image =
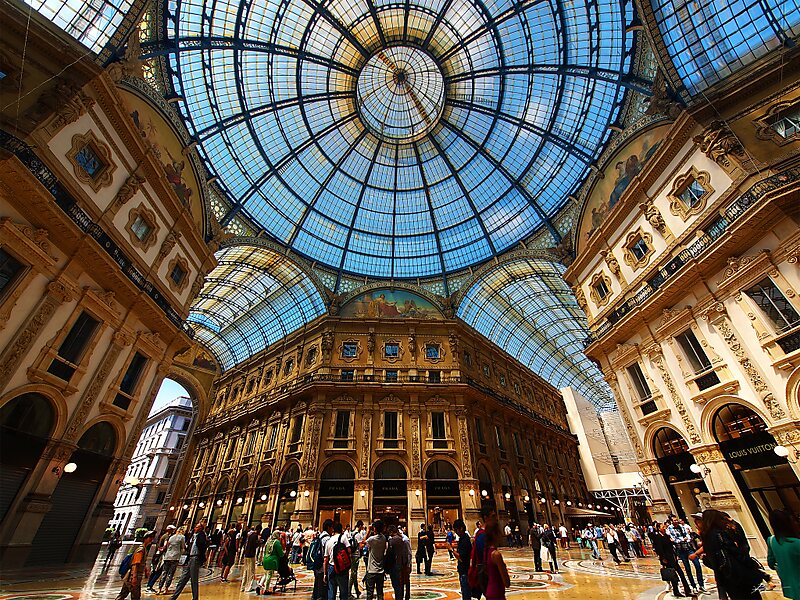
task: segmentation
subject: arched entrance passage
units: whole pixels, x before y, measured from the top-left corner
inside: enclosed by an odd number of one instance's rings
[[[774,449],[777,444],[774,438],[767,430],[767,426],[763,419],[752,410],[740,404],[727,404],[718,410],[712,420],[713,433],[758,527],[765,539],[771,534],[768,524],[768,514],[772,509],[782,508],[800,512],[800,482],[786,459],[775,454]]]
[[[262,473],[256,483],[254,491],[253,506],[252,515],[250,521],[251,525],[255,526],[264,522],[263,519],[267,513],[270,493],[270,488],[272,481],[271,472],[267,470]]]
[[[444,532],[448,526],[461,516],[461,507],[458,474],[456,469],[451,463],[441,460],[436,460],[431,463],[426,470],[426,494],[428,523],[432,523],[436,532]]]
[[[210,530],[221,528],[226,531],[228,523],[224,523],[224,507],[227,497],[229,489],[229,480],[225,477],[218,485],[215,492],[208,525]]]
[[[507,517],[507,519],[511,524],[513,530],[515,526],[519,524],[519,517],[515,495],[515,490],[510,477],[505,469],[500,469],[500,477],[501,489],[503,500],[503,504]]]
[[[63,563],[67,561],[100,486],[105,479],[117,445],[117,437],[114,427],[106,421],[100,421],[87,430],[78,441],[78,448],[73,453],[69,461],[75,463],[77,467],[73,473],[62,472],[58,483],[51,497],[51,508],[42,521],[33,541],[27,565],[50,565]]]
[[[337,460],[328,464],[323,470],[320,477],[320,485],[318,497],[317,523],[320,528],[323,521],[329,518],[336,522],[341,522],[343,526],[351,524],[354,498],[354,485],[355,473],[353,468],[347,461]]]
[[[281,479],[278,498],[272,525],[273,530],[278,523],[285,526],[290,525],[295,508],[298,488],[298,482],[300,473],[297,464],[291,464],[285,472]]]
[[[211,494],[211,483],[206,483],[201,489],[200,493],[198,495],[194,516],[194,523],[205,522],[208,526],[209,522],[207,516],[211,508],[210,504],[212,503]]]
[[[479,484],[482,509],[492,509],[496,510],[496,502],[493,491],[492,479],[486,467],[482,464],[478,466],[477,472]]]
[[[405,468],[400,462],[393,460],[385,460],[376,467],[373,489],[373,507],[372,514],[374,519],[381,518],[386,524],[407,526],[408,504],[407,472]]]
[[[524,474],[519,473],[520,492],[526,517],[528,522],[528,526],[532,525],[535,521],[535,517],[534,500],[532,496],[532,489],[528,480]]]
[[[654,434],[652,445],[654,453],[676,512],[680,517],[685,519],[690,515],[702,509],[697,496],[708,491],[705,483],[702,478],[690,470],[690,466],[695,463],[694,457],[690,454],[687,443],[680,433],[669,427],[663,427]]]
[[[234,524],[238,523],[241,519],[246,501],[247,490],[249,485],[249,479],[247,475],[242,475],[236,483],[234,489],[231,499],[231,505],[228,522]]]
[[[55,425],[55,411],[50,401],[39,393],[26,393],[6,403],[0,410],[0,486],[0,522],[4,519],[8,510],[33,469],[37,464]]]

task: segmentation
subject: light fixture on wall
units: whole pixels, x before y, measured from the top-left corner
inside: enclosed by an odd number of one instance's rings
[[[77,469],[77,464],[73,462],[69,462],[64,465],[63,469],[58,466],[54,466],[51,471],[54,474],[60,477],[63,473],[67,473],[67,474],[75,472]]]
[[[361,490],[360,493],[360,497],[363,498],[366,496],[366,492],[365,490]]]
[[[469,489],[469,495],[472,497],[476,496],[475,495],[475,490],[473,489]]]
[[[204,508],[205,507],[205,503],[204,502],[200,502],[198,506],[201,508]]]
[[[170,506],[169,509],[170,511],[174,511],[175,510],[175,506]]]
[[[481,490],[481,494],[484,498],[489,496],[487,490],[483,489],[485,490]]]
[[[526,502],[526,503],[530,501],[530,497],[529,495],[525,495],[524,498],[524,502]]]
[[[414,493],[416,497],[420,497],[421,495],[421,490],[417,489]]]
[[[794,456],[792,459],[790,456],[790,450],[785,446],[781,445],[777,445],[772,449],[776,455],[781,458],[786,458],[789,462],[793,464],[797,463],[800,459],[800,449],[794,449]]]
[[[267,496],[266,494],[262,494],[260,497],[261,502],[262,501],[266,501],[267,500]]]
[[[219,500],[216,500],[216,504],[217,506],[221,506],[223,502],[221,499],[217,499]]]
[[[190,507],[189,506],[188,504],[184,504],[183,507],[184,510],[186,510]]]
[[[568,500],[566,503],[567,506],[572,506],[572,502]]]
[[[239,504],[243,503],[243,499],[242,497],[238,497],[236,501],[237,504]]]
[[[292,490],[289,495],[291,498],[295,498],[297,496],[297,492],[294,490]]]
[[[546,498],[540,498],[540,502],[541,504],[545,504],[547,502]]]
[[[689,468],[692,473],[699,475],[703,478],[707,476],[711,473],[711,469],[704,465],[700,465],[694,462]]]
[[[556,499],[555,501],[554,499],[554,504],[557,505],[561,504],[560,503],[560,500]]]
[[[511,494],[507,492],[504,495],[504,496],[506,500],[510,500],[511,496]]]
[[[305,490],[303,493],[303,495],[306,499],[307,498],[311,495],[310,494],[309,490]]]

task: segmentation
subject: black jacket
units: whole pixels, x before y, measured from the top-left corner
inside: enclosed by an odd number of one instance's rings
[[[206,555],[210,542],[208,537],[204,530],[196,533],[192,532],[187,532],[185,536],[186,546],[185,554],[190,555],[194,542],[194,537],[197,536],[197,554],[202,564],[205,560]]]

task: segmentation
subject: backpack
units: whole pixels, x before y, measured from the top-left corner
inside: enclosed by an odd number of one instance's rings
[[[485,594],[486,589],[488,585],[488,571],[486,565],[486,554],[488,550],[486,546],[485,533],[483,529],[479,529],[475,536],[475,544],[473,542],[470,560],[470,565],[468,571],[468,583],[472,591],[473,597],[478,598]],[[477,546],[477,542],[480,535],[484,535],[484,555],[480,561],[478,559]]]
[[[317,571],[322,570],[324,563],[324,547],[325,541],[330,537],[326,532],[313,540],[308,552],[307,562],[311,562],[313,570]]]
[[[338,539],[333,548],[333,566],[335,574],[341,574],[349,571],[352,564],[350,550],[349,546],[342,541],[342,534],[340,534]]]
[[[132,560],[135,552],[126,555],[123,559],[119,567],[119,573],[120,577],[124,578],[131,569],[132,567]]]
[[[351,532],[350,539],[350,544],[351,556],[360,556],[359,549],[359,544],[356,539],[356,532]]]
[[[387,542],[386,552],[384,556],[383,563],[384,572],[388,573],[393,570],[397,563],[397,558],[395,548],[391,541]]]

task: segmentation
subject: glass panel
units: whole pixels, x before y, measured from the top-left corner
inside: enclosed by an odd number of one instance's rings
[[[645,400],[651,396],[651,391],[639,364],[635,363],[626,368],[627,369],[632,383],[637,393],[640,400]]]
[[[688,330],[675,337],[693,368],[695,373],[701,372],[711,368],[711,363],[698,339],[692,330]]]
[[[131,226],[133,232],[139,240],[144,242],[149,236],[152,228],[148,222],[140,215],[138,215]]]
[[[4,250],[0,248],[0,294],[1,294],[14,283],[24,268],[22,264]]]
[[[800,322],[800,318],[794,308],[788,300],[770,278],[766,278],[745,292],[759,307],[779,331],[783,331],[792,327]]]
[[[75,160],[78,165],[89,177],[94,179],[102,170],[105,166],[105,164],[98,156],[91,144],[87,144],[78,151],[75,156]]]
[[[120,390],[127,394],[131,394],[134,392],[135,388],[147,362],[147,357],[138,352],[136,352],[128,367],[120,385]]]

